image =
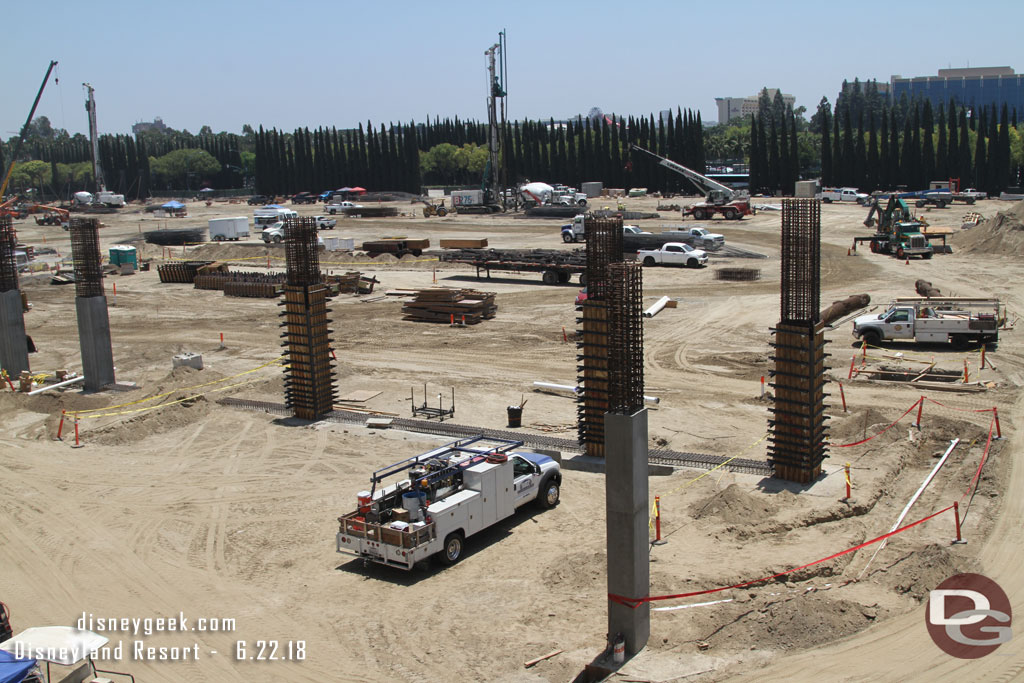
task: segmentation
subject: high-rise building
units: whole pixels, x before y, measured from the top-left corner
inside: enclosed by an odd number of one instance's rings
[[[951,98],[961,105],[972,108],[979,108],[993,105],[1000,109],[1004,103],[1012,110],[1024,113],[1024,75],[1015,73],[1012,67],[973,67],[940,69],[937,76],[929,76],[905,78],[899,75],[893,75],[890,80],[890,93],[894,102],[906,95],[909,100],[926,98],[935,106],[948,103]]]
[[[740,117],[747,117],[758,112],[760,92],[753,95],[741,98],[733,97],[715,98],[718,109],[718,123],[724,123]],[[782,98],[787,106],[795,106],[795,96],[783,93]],[[770,100],[774,100],[775,94],[780,91],[776,89],[766,89]]]

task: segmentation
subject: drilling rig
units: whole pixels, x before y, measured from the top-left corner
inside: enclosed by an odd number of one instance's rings
[[[89,83],[82,83],[83,87],[87,90],[86,110],[88,114],[89,129],[92,157],[93,172],[96,188],[100,191],[106,190],[99,157],[96,112],[96,105],[94,95],[94,89]]]
[[[488,159],[484,171],[480,190],[454,192],[452,195],[453,209],[460,213],[493,213],[506,211],[509,199],[502,190],[506,185],[506,175],[503,156],[501,152],[502,140],[506,125],[506,94],[505,87],[506,69],[504,56],[505,50],[505,31],[499,32],[499,41],[484,52],[487,62],[488,84],[487,108],[488,114]]]

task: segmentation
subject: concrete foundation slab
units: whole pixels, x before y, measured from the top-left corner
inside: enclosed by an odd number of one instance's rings
[[[631,415],[608,413],[605,417],[605,444],[607,532],[608,593],[632,598],[648,597],[650,584],[648,518],[649,507],[648,472],[648,418],[646,408]],[[633,655],[645,647],[650,635],[650,604],[645,603],[633,608],[609,600],[608,636],[612,642],[619,633],[624,637],[627,655]]]
[[[13,289],[0,293],[0,368],[4,369],[12,380],[16,379],[22,371],[30,370],[26,332],[24,322],[24,314],[20,290]]]
[[[84,389],[88,392],[101,391],[104,386],[115,382],[110,329],[106,297],[102,296],[76,297],[76,307],[83,372],[85,379]]]

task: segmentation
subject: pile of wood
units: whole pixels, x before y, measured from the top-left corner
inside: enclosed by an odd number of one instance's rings
[[[404,320],[444,323],[475,324],[485,319],[493,318],[496,314],[495,293],[467,289],[429,288],[417,292],[413,300],[404,304],[402,310]]]

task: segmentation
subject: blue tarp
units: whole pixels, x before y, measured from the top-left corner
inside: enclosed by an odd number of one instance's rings
[[[36,664],[36,660],[32,659],[16,659],[13,654],[6,651],[0,650],[0,683],[19,683],[23,680],[30,669]]]
[[[265,208],[277,209],[281,209],[285,207],[275,204],[269,204],[264,207]]]
[[[173,200],[161,205],[161,208],[168,209],[180,209],[185,208],[185,204]]]

